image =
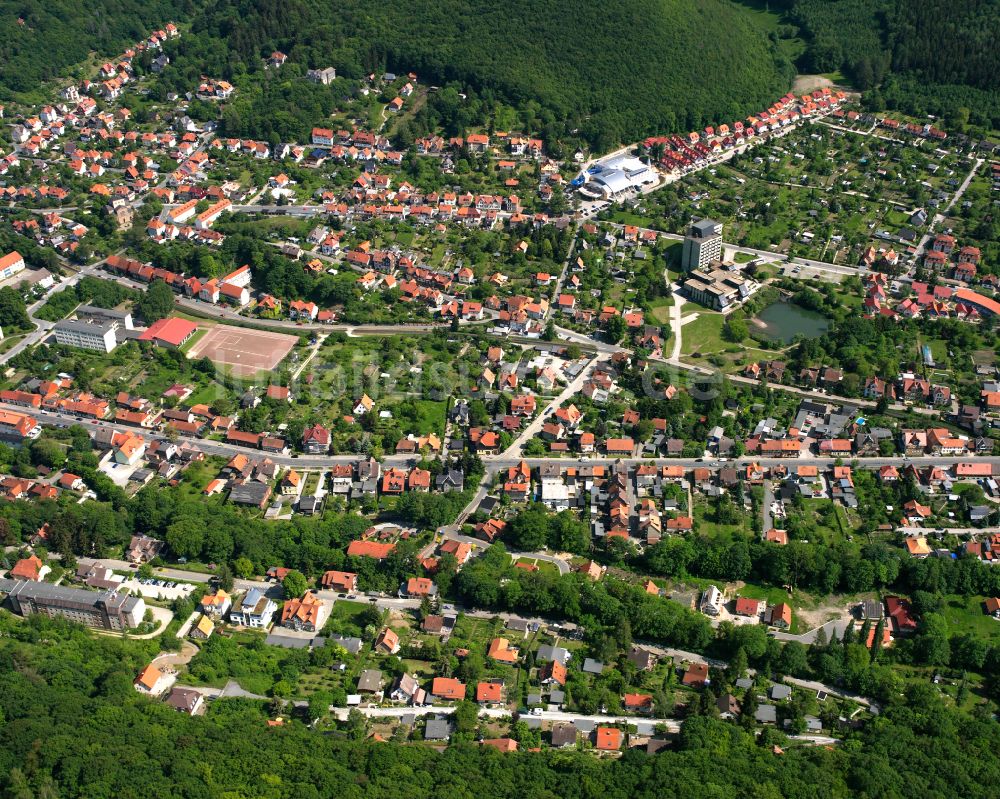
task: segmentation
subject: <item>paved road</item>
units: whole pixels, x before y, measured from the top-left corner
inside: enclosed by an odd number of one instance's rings
[[[117,424],[107,420],[92,420],[59,411],[40,410],[31,412],[43,424],[81,425],[92,433],[100,428],[109,428],[123,432],[137,432],[136,428]],[[355,463],[360,455],[320,455],[277,453],[271,453],[266,456],[280,466],[321,467],[339,463]],[[216,455],[229,458],[236,454],[265,454],[259,451],[222,442],[183,436],[179,436],[176,441],[190,446],[209,455]],[[400,465],[417,460],[409,456],[392,454],[385,457],[384,461],[388,464]],[[0,402],[0,408],[20,413],[25,412],[25,408]],[[139,431],[150,440],[165,440],[165,436],[147,431]]]
[[[721,465],[721,462],[702,458],[675,458],[651,457],[613,458],[600,456],[573,458],[519,458],[513,445],[506,453],[482,457],[489,469],[494,471],[516,465],[523,461],[534,467],[555,461],[566,467],[600,464],[607,465],[622,462],[630,465],[645,464],[678,465],[687,468]],[[1000,456],[917,456],[906,458],[895,456],[860,458],[856,461],[860,468],[878,468],[884,465],[904,466],[911,463],[917,466],[935,465],[946,467],[959,463],[977,462],[1000,466]],[[320,468],[339,463],[355,463],[360,455],[319,455],[275,453],[267,455],[278,465]],[[85,419],[63,412],[42,410],[33,412],[42,424],[79,424],[92,432],[101,428],[110,428],[121,431],[135,432],[135,428],[116,424],[110,421]],[[810,465],[827,467],[838,459],[810,454],[796,458],[765,458],[746,456],[726,461],[727,465],[756,463],[767,467],[779,465],[793,466]],[[223,442],[181,436],[177,440],[208,454],[229,457],[239,453],[246,454],[257,451]],[[388,455],[383,459],[387,464],[402,465],[416,459],[405,455]],[[23,407],[0,402],[0,409],[21,413],[25,411]],[[150,440],[164,437],[146,432]],[[539,430],[541,414],[535,421]]]
[[[774,501],[773,486],[769,479],[763,481],[762,519],[762,529],[765,533],[773,528],[773,523],[771,506]]]
[[[597,714],[591,715],[560,711],[541,710],[530,714],[521,714],[520,718],[533,718],[545,723],[567,722],[588,731],[598,726],[605,725],[615,726],[621,724],[640,725],[646,731],[662,725],[669,734],[679,733],[682,723],[679,719],[636,716],[617,716]],[[425,716],[450,716],[456,711],[454,706],[356,708],[366,718],[398,719],[408,715]],[[839,743],[839,739],[823,735],[790,735],[790,739],[809,745],[828,746]],[[478,716],[494,719],[506,719],[515,715],[511,710],[500,708],[481,708]],[[351,708],[330,707],[335,718],[341,721],[347,720]]]
[[[71,273],[67,278],[49,288],[43,295],[26,309],[29,317],[36,325],[36,329],[27,334],[11,348],[0,356],[0,364],[6,363],[25,350],[42,342],[48,335],[55,323],[36,316],[37,312],[56,294],[75,286],[83,277],[97,275],[99,267],[99,262],[80,269],[75,269],[63,258],[59,255],[59,260]]]
[[[505,451],[499,457],[516,458],[523,452],[524,446],[531,440],[537,438],[549,416],[547,409],[542,409],[530,423],[520,432],[518,436]],[[581,391],[585,382],[592,374],[597,361],[596,357],[590,360],[575,379],[568,383],[556,398],[545,403],[549,408],[556,409]]]
[[[964,194],[979,168],[984,163],[983,159],[976,158],[969,172],[962,183],[943,210],[935,214],[927,228],[927,232],[921,237],[915,252],[915,259],[920,259],[925,252],[933,233],[944,221],[954,205]]]
[[[777,640],[786,641],[794,641],[805,644],[811,644],[815,642],[821,629],[823,630],[828,641],[835,635],[838,639],[842,638],[845,631],[854,621],[850,618],[838,618],[830,621],[805,633],[799,634],[794,634],[782,632],[775,632],[774,636]]]
[[[509,554],[514,562],[521,559],[529,560],[533,559],[549,563],[556,567],[560,575],[564,575],[570,573],[570,564],[564,559],[549,553],[543,552],[522,552],[510,551]],[[484,543],[479,541],[480,546]]]
[[[545,722],[581,722],[589,725],[611,725],[638,722],[652,726],[660,724],[666,725],[669,731],[675,733],[680,730],[680,721],[671,718],[665,719],[629,716],[591,715],[558,711],[541,710],[529,716]],[[426,716],[443,716],[452,715],[456,708],[451,705],[416,707],[411,706],[399,707],[361,707],[356,709],[363,715],[369,718],[397,719],[409,715]],[[497,719],[510,718],[515,712],[505,708],[481,708],[479,714],[488,718]],[[337,720],[346,720],[351,708],[330,707]]]

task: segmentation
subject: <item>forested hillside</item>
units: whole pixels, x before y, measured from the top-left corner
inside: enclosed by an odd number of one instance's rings
[[[982,125],[1000,126],[1000,53],[995,45],[1000,38],[1000,0],[786,0],[788,15],[810,42],[800,67],[805,71],[822,73],[840,70],[861,89],[879,89],[872,94],[877,104],[884,101],[916,114],[931,113],[950,116],[953,124],[962,124],[966,116]]]
[[[187,16],[195,8],[192,0],[68,0],[50,0],[44,3],[33,0],[0,0],[0,98],[10,97],[12,93],[31,92],[43,81],[66,75],[68,68],[85,61],[93,51],[101,55],[111,55],[135,43],[154,29]]]
[[[599,3],[570,0],[385,0],[224,0],[211,6],[194,24],[194,34],[181,42],[172,80],[189,80],[204,72],[235,78],[243,71],[260,71],[262,57],[278,48],[306,66],[334,65],[343,76],[358,77],[375,70],[415,71],[424,83],[458,82],[479,93],[517,105],[533,100],[552,113],[566,131],[579,130],[588,141],[604,145],[629,140],[654,131],[688,129],[711,121],[730,120],[768,105],[790,86],[791,70],[746,9],[727,0],[611,0]],[[253,115],[253,109],[244,109],[244,120]]]
[[[982,799],[995,796],[1000,777],[1000,726],[988,719],[976,719],[946,707],[932,686],[912,686],[907,706],[892,704],[877,721],[836,748],[784,746],[785,754],[773,754],[771,745],[781,739],[770,729],[757,742],[738,725],[702,715],[686,720],[675,749],[650,756],[634,751],[614,760],[573,751],[503,754],[475,744],[472,730],[455,736],[466,741],[441,752],[420,744],[403,745],[365,741],[363,726],[330,735],[310,730],[298,719],[278,729],[266,727],[267,703],[242,700],[218,700],[205,717],[191,718],[138,694],[131,680],[158,648],[156,643],[95,637],[78,627],[37,616],[22,622],[0,611],[0,796],[123,799],[146,797],[270,797],[274,799],[454,797],[549,797],[603,799],[651,797],[757,797],[801,799],[820,797],[956,797]]]

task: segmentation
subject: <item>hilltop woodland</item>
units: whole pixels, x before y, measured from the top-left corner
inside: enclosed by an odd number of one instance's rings
[[[316,87],[296,78],[306,67],[335,65],[341,77],[356,78],[385,69],[416,72],[424,84],[453,85],[469,97],[432,92],[426,108],[404,135],[419,135],[439,124],[452,136],[476,126],[539,131],[549,143],[579,136],[597,150],[656,131],[699,127],[723,116],[736,117],[764,107],[788,88],[792,68],[744,8],[722,0],[616,0],[600,3],[528,0],[514,5],[483,0],[419,0],[414,2],[355,0],[334,3],[330,0],[227,0],[213,5],[195,19],[191,34],[170,45],[176,56],[172,69],[164,73],[160,91],[188,89],[204,73],[228,78],[246,89],[226,111],[226,134],[303,141],[314,124],[332,109],[339,88]],[[261,59],[277,48],[292,59],[277,75],[264,75]],[[630,46],[621,47],[623,33]]]
[[[70,68],[79,66],[90,59],[92,53],[110,55],[130,46],[170,20],[180,18],[193,9],[194,4],[188,0],[102,0],[84,3],[80,0],[52,0],[43,4],[36,1],[0,0],[0,101],[18,95],[43,98],[37,94],[41,84],[71,74]]]
[[[1000,88],[997,81],[1000,59],[995,43],[1000,39],[1000,3],[996,0],[785,0],[771,6],[783,6],[809,45],[799,64],[801,71],[823,73],[840,71],[866,94],[866,100],[874,111],[894,107],[917,116],[931,114],[945,118],[947,130],[963,130],[968,124],[993,129],[1000,127]]]
[[[624,798],[629,797],[863,797],[887,799],[934,796],[988,799],[1000,780],[1000,728],[991,720],[972,717],[946,706],[932,686],[913,686],[904,698],[885,707],[879,719],[856,732],[846,730],[840,747],[789,747],[781,734],[768,729],[755,741],[753,735],[708,713],[687,718],[675,747],[650,757],[631,751],[620,759],[600,759],[575,751],[502,754],[475,744],[475,715],[462,713],[454,744],[444,751],[422,746],[388,745],[367,740],[364,720],[353,718],[343,731],[320,736],[297,717],[280,729],[267,728],[268,703],[237,699],[217,700],[205,717],[189,717],[134,692],[131,680],[157,650],[157,643],[95,637],[78,627],[37,616],[23,622],[0,613],[0,794],[7,799],[61,798],[128,799],[151,796],[187,798],[264,796],[276,799],[466,797]],[[771,752],[774,744],[784,744],[784,755]]]

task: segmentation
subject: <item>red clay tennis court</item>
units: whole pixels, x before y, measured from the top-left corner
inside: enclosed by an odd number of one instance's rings
[[[297,336],[261,330],[240,328],[226,325],[219,325],[209,329],[207,333],[191,347],[188,354],[190,358],[207,358],[219,366],[226,367],[231,374],[238,377],[250,377],[261,371],[273,371],[299,341]]]

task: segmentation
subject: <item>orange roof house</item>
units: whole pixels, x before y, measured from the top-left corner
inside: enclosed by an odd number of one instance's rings
[[[503,684],[499,682],[484,681],[478,683],[476,689],[476,702],[503,702]]]
[[[496,661],[506,663],[515,663],[518,658],[518,649],[509,647],[510,641],[505,638],[499,637],[492,640],[487,653],[488,657]]]
[[[332,590],[347,592],[353,592],[357,586],[357,579],[358,575],[354,573],[331,570],[324,572],[321,578],[321,585],[325,588]]]
[[[430,579],[414,577],[409,579],[406,584],[405,592],[407,596],[414,597],[418,597],[431,596],[435,591],[434,583]]]
[[[160,345],[176,348],[181,346],[197,332],[197,325],[185,319],[177,317],[172,317],[159,320],[155,322],[138,338],[142,341],[150,341]]]
[[[36,555],[33,554],[28,557],[17,561],[9,573],[9,578],[33,581],[39,581],[44,564]]]
[[[792,610],[788,604],[784,603],[780,603],[771,608],[769,616],[769,623],[774,626],[786,629],[791,627],[792,619]]]
[[[143,669],[135,679],[133,683],[135,688],[140,691],[149,693],[154,691],[158,683],[163,676],[159,669],[150,664]]]
[[[293,626],[298,629],[318,630],[322,625],[324,615],[324,605],[317,595],[308,591],[302,598],[293,598],[285,602],[282,609],[281,622],[283,626]]]
[[[383,543],[371,541],[356,540],[351,542],[347,550],[347,555],[355,557],[370,557],[380,560],[387,558],[395,547],[395,543]]]
[[[518,750],[518,742],[511,738],[499,738],[497,739],[486,739],[482,741],[482,745],[496,749],[501,752],[513,752]]]
[[[708,674],[709,670],[708,665],[704,663],[691,663],[686,670],[682,678],[682,684],[686,686],[697,687],[702,687],[709,682]]]
[[[399,637],[392,629],[387,627],[379,635],[376,639],[374,646],[374,650],[383,654],[394,654],[399,650],[400,644]]]
[[[539,678],[542,683],[553,682],[563,686],[566,684],[567,674],[567,670],[565,666],[557,660],[553,660],[543,666],[539,674]]]
[[[640,693],[625,693],[623,699],[623,704],[626,709],[633,710],[652,710],[653,699],[652,695]]]
[[[440,699],[454,701],[459,701],[464,700],[466,693],[466,686],[458,680],[453,678],[435,677],[432,683],[432,695]]]
[[[621,748],[623,739],[623,733],[619,728],[613,727],[598,727],[596,731],[596,739],[595,748],[601,751],[617,751]]]
[[[781,545],[787,545],[788,541],[788,536],[786,531],[773,528],[765,533],[765,541]]]

